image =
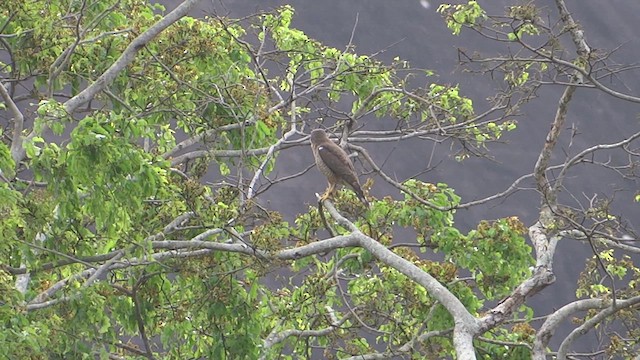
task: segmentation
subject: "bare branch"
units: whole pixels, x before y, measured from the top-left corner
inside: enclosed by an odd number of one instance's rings
[[[419,196],[411,191],[407,188],[384,173],[379,166],[376,165],[376,164],[370,156],[365,148],[351,144],[348,144],[349,148],[356,151],[361,154],[373,169],[377,173],[386,181],[401,191],[409,195],[413,198],[418,201],[422,204],[430,208],[442,211],[447,211],[452,209],[455,207],[442,207],[435,205]]]
[[[247,120],[248,121],[241,122],[225,125],[211,129],[186,139],[179,143],[172,149],[162,155],[167,160],[181,150],[194,145],[206,139],[212,138],[216,134],[226,131],[235,130],[239,129],[244,126],[251,126],[255,124],[255,121]]]
[[[606,234],[598,234],[598,236],[592,236],[593,240],[599,241],[606,245],[610,247],[637,254],[640,254],[640,248],[633,246],[621,243],[619,242],[625,239],[617,238],[616,237],[615,241],[611,240],[604,235]],[[582,241],[589,241],[589,237],[583,231],[575,229],[575,230],[566,231],[560,232],[560,235]]]
[[[19,155],[23,151],[22,146],[23,143],[22,132],[24,124],[24,117],[22,113],[17,106],[11,97],[9,93],[2,82],[0,80],[0,95],[4,101],[7,105],[13,117],[14,122],[13,127],[13,134],[11,144],[11,154],[17,168],[21,159]]]
[[[545,142],[534,167],[534,176],[536,180],[537,186],[543,197],[543,203],[553,207],[556,203],[556,195],[551,187],[547,178],[548,164],[558,139],[560,133],[563,128],[568,109],[568,105],[576,89],[574,86],[568,86],[563,93],[559,102],[557,111],[551,128],[546,138]]]
[[[150,360],[155,359],[152,352],[150,342],[146,333],[144,321],[142,317],[140,300],[137,291],[142,282],[145,277],[143,277],[137,281],[130,294],[134,304],[136,322],[138,327],[138,331],[143,342],[145,349],[145,357]]]
[[[291,104],[291,111],[290,130],[285,133],[276,143],[270,146],[265,158],[254,175],[250,183],[248,190],[246,199],[248,200],[253,198],[255,191],[256,184],[258,180],[262,174],[267,164],[271,159],[275,151],[275,149],[288,140],[289,138],[297,133],[297,129],[296,125],[297,121],[296,104],[295,99]]]
[[[564,0],[555,0],[556,4],[558,8],[561,18],[561,20],[565,23],[567,28],[571,34],[572,39],[579,55],[584,56],[588,55],[591,51],[590,47],[587,44],[583,32],[573,18],[566,5]]]
[[[557,358],[559,360],[567,360],[567,356],[568,350],[575,340],[589,331],[601,323],[603,320],[621,310],[640,304],[640,295],[632,298],[624,300],[616,300],[616,306],[611,306],[601,311],[597,314],[572,331],[563,341],[558,349]]]
[[[537,332],[532,351],[532,360],[546,360],[547,357],[546,350],[548,344],[555,331],[562,322],[577,312],[598,308],[605,307],[607,302],[601,299],[585,299],[583,300],[579,300],[566,305],[549,315],[543,324]]]
[[[599,150],[610,149],[621,147],[627,145],[636,139],[640,137],[640,132],[636,132],[624,140],[620,141],[616,143],[606,144],[600,144],[592,146],[582,151],[566,161],[560,172],[556,178],[556,182],[553,187],[552,192],[557,193],[561,187],[566,173],[571,166],[578,162],[586,156]]]
[[[86,30],[81,33],[80,29],[80,25],[84,16],[84,12],[88,1],[83,0],[80,8],[79,13],[76,17],[75,29],[76,37],[73,43],[63,51],[49,67],[49,75],[47,81],[48,85],[47,96],[50,99],[53,95],[55,81],[62,72],[69,62],[73,53],[87,30]]]
[[[347,314],[338,321],[335,317],[334,310],[327,306],[327,310],[329,314],[329,318],[331,319],[330,326],[316,330],[302,330],[290,329],[279,332],[275,332],[276,328],[267,337],[264,341],[263,345],[263,349],[267,351],[277,344],[280,343],[290,337],[294,336],[298,338],[325,336],[333,332],[342,326],[350,318],[350,314]],[[263,354],[259,359],[266,359],[266,354]]]

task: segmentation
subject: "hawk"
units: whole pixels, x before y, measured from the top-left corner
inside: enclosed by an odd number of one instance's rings
[[[329,185],[327,189],[320,199],[321,201],[327,199],[339,184],[346,184],[354,190],[358,198],[368,207],[369,203],[366,199],[362,190],[353,164],[344,150],[334,142],[330,140],[324,130],[320,129],[316,129],[311,132],[310,140],[313,153],[317,167],[328,179]]]

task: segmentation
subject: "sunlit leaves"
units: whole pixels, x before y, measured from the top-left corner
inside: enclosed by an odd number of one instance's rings
[[[461,247],[452,253],[461,266],[468,268],[475,274],[476,281],[481,291],[490,299],[508,294],[512,289],[529,275],[531,271],[530,267],[534,264],[531,247],[527,244],[523,236],[527,230],[516,216],[504,219],[500,219],[492,223],[488,222],[481,222],[475,231],[470,232],[461,243]]]
[[[42,148],[37,145],[40,144],[44,144],[45,140],[41,137],[37,136],[31,139],[24,142],[23,145],[25,149],[26,153],[28,157],[33,159],[39,155],[42,149]]]
[[[99,229],[106,229],[110,231],[129,229],[132,220],[130,214],[138,212],[142,208],[144,200],[156,194],[159,188],[166,183],[166,171],[163,162],[144,152],[133,144],[130,132],[122,130],[117,122],[101,114],[91,117],[87,117],[80,121],[71,134],[71,141],[64,149],[60,149],[54,144],[50,145],[35,162],[37,172],[42,180],[49,181],[51,189],[57,193],[61,200],[60,217],[74,217],[77,211],[94,219]],[[63,180],[55,180],[63,176]]]
[[[515,87],[522,86],[530,79],[532,63],[526,63],[521,66],[517,66],[511,67],[510,71],[505,72],[504,77],[504,81],[510,85]]]
[[[445,229],[453,225],[453,216],[456,210],[446,211],[441,211],[422,205],[416,200],[409,195],[405,195],[405,203],[400,212],[400,224],[412,226],[418,233],[419,238],[429,236],[434,229]],[[422,182],[413,179],[405,182],[404,185],[410,190],[422,198],[429,201],[436,206],[448,208],[454,208],[459,203],[460,198],[454,191],[445,184],[440,183],[436,185]]]
[[[484,11],[475,0],[471,0],[466,4],[458,4],[454,5],[448,4],[442,4],[438,7],[437,11],[444,14],[447,14],[447,25],[454,35],[459,35],[463,25],[473,25],[486,14]]]
[[[509,33],[508,36],[509,40],[513,41],[520,38],[525,34],[532,35],[539,35],[539,30],[535,24],[538,20],[540,15],[537,7],[533,3],[528,3],[530,4],[511,6],[507,8],[507,13],[509,17],[517,21],[516,25],[511,25],[515,28],[515,32]]]
[[[12,158],[10,150],[8,146],[2,142],[0,142],[0,173],[9,178],[12,178],[15,171],[15,163]],[[2,132],[0,129],[0,136],[2,136]]]
[[[611,248],[600,252],[587,261],[585,268],[580,275],[576,292],[576,296],[580,298],[589,297],[595,298],[602,297],[609,298],[614,290],[617,298],[628,298],[636,295],[640,284],[640,269],[636,266],[628,255],[617,256]],[[615,286],[611,285],[613,281],[617,282]]]
[[[397,222],[406,226],[412,226],[418,235],[418,241],[430,243],[435,246],[435,250],[444,252],[447,258],[458,266],[471,271],[480,290],[490,299],[506,294],[531,273],[529,267],[533,264],[530,247],[522,236],[526,233],[524,225],[515,217],[480,223],[477,229],[465,235],[453,226],[453,211],[440,211],[420,206],[411,198],[407,196],[406,205],[399,209]],[[445,207],[455,207],[460,198],[443,184],[434,185],[411,181],[405,184],[415,192],[428,199],[435,205]]]

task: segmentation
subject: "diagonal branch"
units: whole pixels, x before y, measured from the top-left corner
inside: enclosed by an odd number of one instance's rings
[[[564,126],[568,110],[568,105],[576,89],[576,86],[567,86],[561,97],[552,126],[545,140],[545,142],[534,167],[534,175],[538,189],[542,195],[543,199],[543,204],[553,207],[556,205],[556,195],[547,178],[547,174],[550,159],[559,137],[559,135]]]
[[[601,323],[605,319],[610,316],[623,309],[633,307],[640,304],[640,295],[626,300],[619,300],[616,302],[616,306],[610,306],[601,311],[597,314],[572,331],[563,341],[560,346],[556,358],[559,360],[567,360],[567,353],[569,348],[577,338],[583,335]]]
[[[583,32],[573,18],[571,14],[568,9],[564,0],[556,0],[556,5],[560,14],[562,22],[564,22],[571,35],[572,40],[576,47],[578,54],[582,56],[586,56],[592,51],[586,42]]]
[[[186,0],[172,11],[133,40],[114,63],[93,83],[75,96],[64,103],[64,110],[70,115],[81,106],[92,100],[95,96],[113,82],[120,72],[126,68],[135,58],[139,50],[141,49],[163,31],[188,13],[200,0]],[[25,158],[26,152],[22,147],[19,152],[13,159],[18,162]],[[28,141],[32,139],[40,132],[34,128],[26,139]]]
[[[353,233],[347,236],[354,238],[358,246],[367,250],[380,261],[395,269],[425,288],[440,303],[444,306],[454,319],[455,324],[453,338],[458,360],[464,360],[476,359],[473,344],[473,337],[479,332],[480,328],[478,321],[464,306],[461,301],[442,284],[430,275],[409,261],[401,257],[373,239],[365,235],[351,222],[340,214],[330,202],[325,200],[324,205],[334,219]]]
[[[556,204],[557,189],[552,188],[547,178],[548,164],[558,139],[560,133],[565,123],[568,110],[568,105],[576,89],[575,85],[569,85],[565,89],[560,99],[554,120],[534,168],[534,173],[538,189],[541,193],[543,197],[543,203],[552,208],[554,208]],[[591,51],[584,38],[584,34],[575,21],[567,9],[564,0],[555,0],[562,19],[570,33],[576,48],[578,55],[582,57],[587,57]],[[576,71],[576,78],[580,74]]]
[[[14,121],[12,141],[11,142],[11,155],[15,163],[16,168],[20,160],[19,154],[23,151],[22,146],[23,140],[22,136],[22,132],[24,124],[24,117],[22,113],[17,106],[11,97],[9,93],[2,82],[0,80],[0,95],[9,109]]]
[[[122,54],[98,79],[84,90],[66,102],[65,101],[64,107],[67,113],[72,113],[79,107],[93,99],[97,94],[108,86],[124,68],[134,60],[139,50],[154,39],[160,33],[184,16],[200,1],[198,0],[186,0],[179,6],[132,41],[127,47]]]
[[[549,315],[538,331],[535,338],[532,351],[532,360],[546,360],[547,358],[546,353],[548,344],[555,331],[562,322],[577,312],[584,311],[596,308],[601,308],[607,305],[603,299],[582,299],[566,305]]]
[[[265,158],[262,162],[258,169],[255,173],[250,183],[248,190],[246,199],[249,200],[253,198],[255,194],[256,186],[258,180],[263,173],[266,166],[271,159],[273,155],[277,148],[281,146],[285,142],[292,136],[296,134],[297,130],[297,111],[296,102],[294,99],[291,103],[291,122],[290,129],[274,144],[270,146]]]
[[[347,314],[339,320],[335,317],[334,310],[327,305],[326,309],[329,315],[331,322],[329,326],[321,329],[313,330],[302,330],[292,329],[284,330],[280,332],[272,331],[264,341],[262,348],[267,351],[258,359],[262,360],[266,359],[266,352],[275,345],[282,342],[288,338],[294,336],[298,338],[319,337],[328,335],[341,327],[350,317],[350,313]]]

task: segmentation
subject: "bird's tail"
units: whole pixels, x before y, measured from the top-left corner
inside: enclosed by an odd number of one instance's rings
[[[359,200],[368,208],[370,207],[370,205],[365,196],[364,193],[359,185],[359,183],[357,187],[354,187],[354,190]]]

